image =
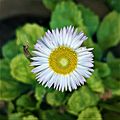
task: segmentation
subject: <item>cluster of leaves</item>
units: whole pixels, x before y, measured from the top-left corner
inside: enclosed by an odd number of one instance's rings
[[[78,90],[71,92],[61,92],[46,88],[38,84],[35,79],[35,75],[31,73],[30,63],[23,53],[23,45],[29,46],[29,51],[31,52],[37,40],[43,36],[46,29],[36,24],[26,24],[16,30],[16,39],[10,41],[2,47],[3,58],[0,61],[0,104],[4,103],[3,106],[6,112],[2,115],[0,115],[1,120],[7,119],[12,120],[77,120],[102,120],[104,115],[101,113],[105,110],[116,112],[120,114],[120,104],[119,100],[120,94],[120,59],[114,57],[109,48],[118,45],[120,42],[120,13],[114,10],[107,14],[101,22],[100,21],[98,16],[92,11],[81,4],[77,5],[71,0],[57,0],[42,0],[46,7],[52,11],[50,26],[51,29],[64,27],[65,26],[72,25],[76,27],[80,31],[84,31],[89,38],[84,44],[88,47],[94,47],[95,63],[94,72],[92,76],[87,80],[87,84],[83,86],[78,88]],[[97,35],[97,44],[93,40],[93,35]],[[113,9],[118,8],[111,2]],[[109,112],[107,112],[104,117],[109,116]],[[101,62],[104,57],[105,62]],[[115,114],[116,119],[117,120],[117,115]],[[103,55],[106,53],[106,56]]]

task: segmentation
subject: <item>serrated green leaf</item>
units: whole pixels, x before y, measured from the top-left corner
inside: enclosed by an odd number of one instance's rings
[[[109,77],[108,77],[104,80],[103,81],[103,82],[105,86],[105,88],[111,90],[113,96],[120,96],[120,81],[117,81],[116,79]]]
[[[66,113],[62,114],[56,110],[45,110],[47,111],[42,111],[41,114],[41,120],[76,120],[69,114],[64,114]]]
[[[67,110],[71,113],[76,115],[81,111],[86,108],[91,106],[95,106],[99,100],[99,97],[94,93],[86,86],[82,86],[79,90],[75,91],[69,99],[68,102],[67,107],[69,108]]]
[[[98,73],[100,77],[104,77],[109,76],[111,72],[109,67],[107,63],[99,62],[100,61],[95,61],[95,68],[98,69]]]
[[[12,40],[10,41],[3,46],[2,48],[2,52],[5,59],[10,60],[18,54],[20,53],[20,52],[15,40]]]
[[[114,11],[110,13],[103,19],[103,20],[101,24],[97,33],[98,42],[102,49],[107,49],[111,47],[116,46],[120,41],[120,14]]]
[[[52,29],[56,28],[60,28],[66,26],[73,25],[77,27],[79,26],[79,28],[81,28],[85,25],[83,25],[83,20],[81,14],[81,12],[80,12],[75,4],[76,3],[70,2],[60,2],[62,3],[58,4],[52,14],[50,25],[50,26]]]
[[[28,45],[30,51],[32,51],[34,47],[34,46],[38,39],[39,39],[43,36],[45,32],[44,33],[44,28],[36,24],[25,24],[24,26],[18,29],[17,29],[16,33],[17,41],[17,46],[18,44],[21,48],[22,49],[23,49],[23,45]]]
[[[23,119],[21,120],[38,120],[38,118],[32,115],[30,115],[23,117]]]
[[[22,109],[29,110],[34,110],[36,106],[34,99],[32,101],[32,99],[29,95],[25,94],[23,95],[17,99],[16,104],[18,108],[19,106],[19,109],[24,110]]]
[[[105,0],[110,7],[110,8],[119,12],[120,12],[120,0]]]
[[[96,31],[98,27],[99,23],[99,19],[97,15],[95,15],[95,13],[88,8],[87,8],[84,6],[80,4],[78,6],[79,9],[82,13],[83,21],[88,30],[89,35],[91,35],[92,36]]]
[[[90,78],[87,79],[87,83],[90,88],[95,92],[102,93],[104,93],[104,86],[102,82],[102,80],[99,76],[98,71],[98,69],[96,69]]]
[[[82,111],[79,115],[77,120],[102,120],[102,117],[99,110],[95,107],[90,107],[92,108],[88,108]]]
[[[10,62],[11,72],[12,76],[17,80],[21,82],[29,84],[33,84],[34,86],[35,82],[35,77],[34,73],[33,75],[31,71],[32,67],[30,67],[30,63],[24,55],[25,54],[20,54],[18,55],[12,59],[11,64]]]
[[[46,99],[48,104],[50,104],[52,106],[59,106],[63,104],[64,102],[65,97],[65,93],[63,93],[58,91],[55,91],[47,93]]]

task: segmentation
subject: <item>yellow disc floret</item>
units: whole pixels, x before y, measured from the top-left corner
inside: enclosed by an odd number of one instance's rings
[[[68,74],[74,70],[75,70],[75,69],[77,65],[77,56],[76,52],[72,50],[73,49],[66,47],[63,46],[59,47],[52,51],[49,57],[49,65],[52,70],[57,73],[65,75]]]

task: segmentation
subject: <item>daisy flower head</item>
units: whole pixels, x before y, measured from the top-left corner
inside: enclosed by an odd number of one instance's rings
[[[31,71],[36,74],[36,77],[37,81],[46,87],[53,87],[58,90],[63,92],[64,91],[68,91],[66,90],[72,91],[73,89],[77,89],[78,86],[84,85],[85,81],[86,82],[85,78],[89,78],[93,71],[92,66],[93,68],[93,55],[91,51],[94,48],[88,48],[80,46],[82,45],[82,44],[87,38],[84,34],[83,32],[79,32],[71,26],[67,27],[65,27],[61,29],[57,29],[50,31],[49,30],[46,32],[44,37],[37,41],[37,43],[35,45],[35,50],[33,51],[34,55],[31,59],[32,59],[31,65],[36,67]]]

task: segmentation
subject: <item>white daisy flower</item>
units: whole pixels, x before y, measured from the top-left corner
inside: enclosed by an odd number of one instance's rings
[[[42,40],[38,40],[35,46],[35,51],[33,51],[33,52],[35,56],[31,58],[34,61],[30,64],[33,66],[35,66],[35,68],[31,71],[34,73],[36,73],[36,78],[38,81],[40,83],[46,87],[50,87],[49,88],[53,86],[56,89],[63,92],[64,91],[68,91],[66,90],[72,91],[73,89],[77,89],[77,86],[81,86],[82,85],[86,82],[85,78],[89,78],[91,74],[93,71],[92,66],[93,68],[93,55],[91,51],[94,48],[91,48],[81,47],[81,45],[87,38],[84,34],[83,32],[78,33],[77,30],[70,26],[71,27],[65,27],[62,29],[57,29],[50,31],[48,30],[43,38],[40,39]]]

